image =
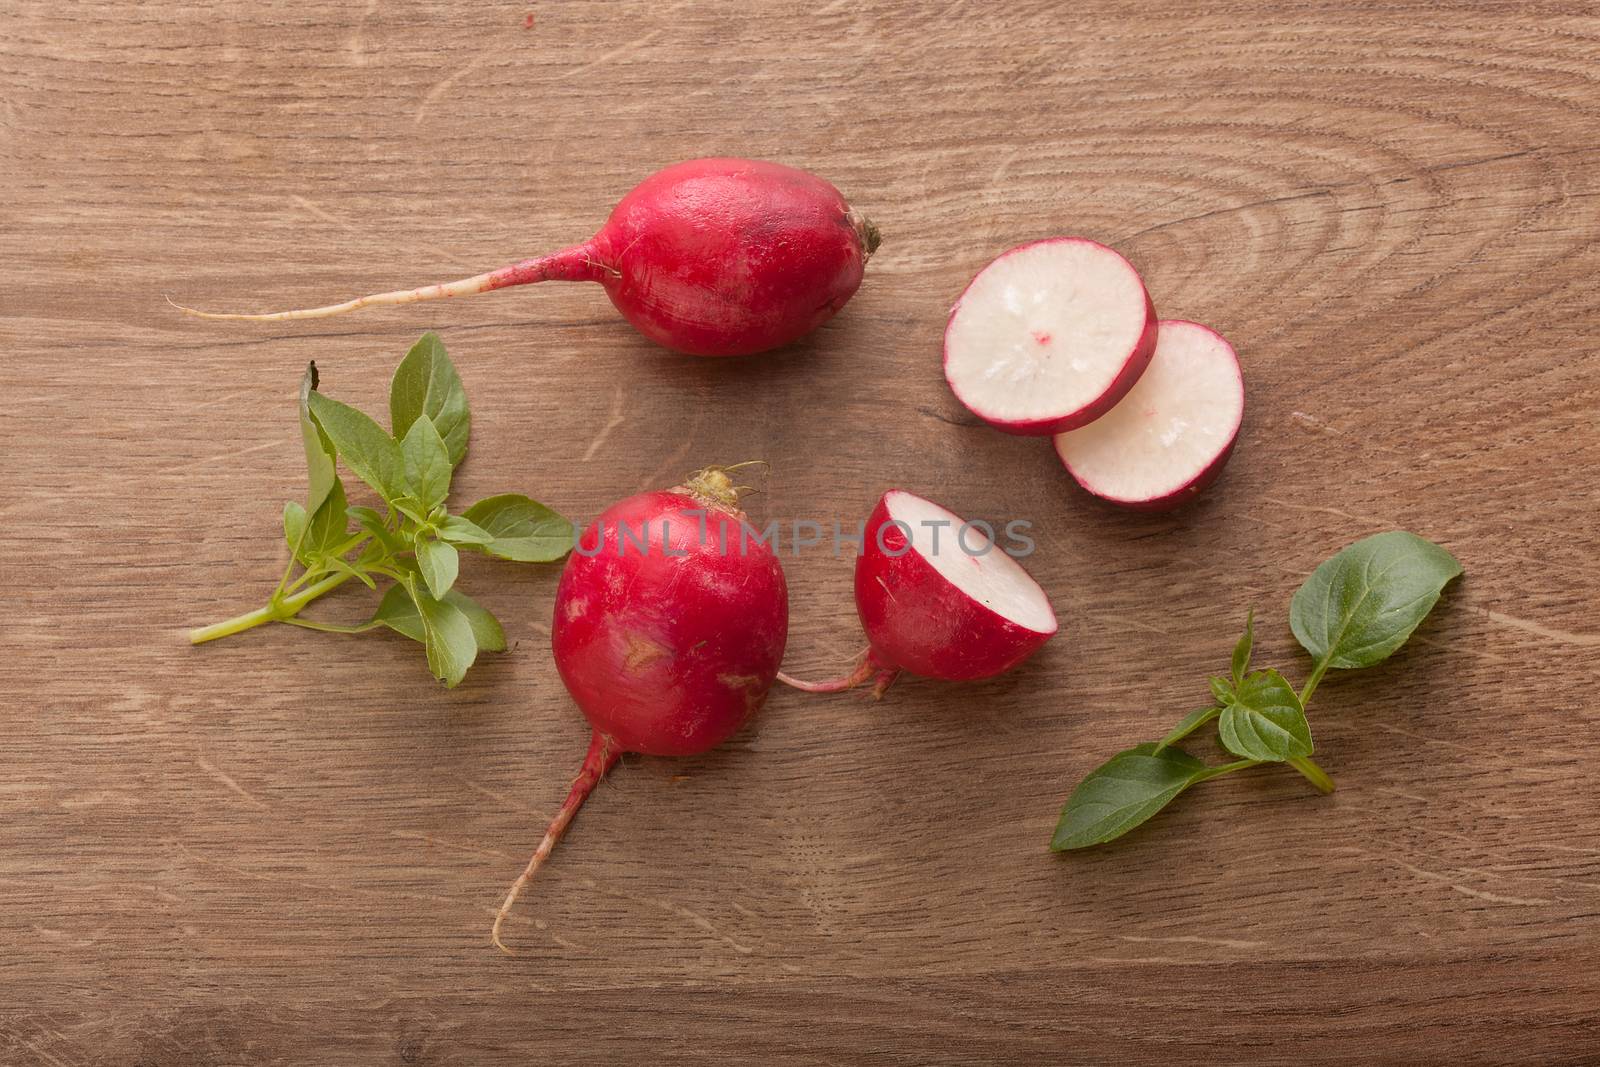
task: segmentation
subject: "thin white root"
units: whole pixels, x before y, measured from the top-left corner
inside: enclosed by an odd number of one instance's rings
[[[167,297],[167,302],[187,315],[212,320],[260,321],[278,321],[327,317],[354,311],[369,306],[400,305],[428,300],[475,294],[488,291],[495,272],[487,272],[456,281],[363,296],[341,303],[318,307],[257,314],[207,312],[178,304]]]
[[[501,940],[501,930],[522,890],[528,885],[548,858],[570,818],[570,813],[563,810],[564,819],[558,817],[559,829],[554,825],[541,842],[524,871],[512,885],[498,911],[492,929],[491,940],[495,947],[508,956],[516,954]]]
[[[501,940],[501,930],[518,897],[544,864],[590,793],[619,757],[621,751],[606,737],[595,730],[583,764],[562,806],[557,813],[523,873],[511,887],[497,913],[491,933],[492,943],[506,955],[515,955]]]

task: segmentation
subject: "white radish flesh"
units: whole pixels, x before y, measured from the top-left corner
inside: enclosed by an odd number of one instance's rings
[[[904,491],[892,491],[884,498],[890,516],[910,529],[910,549],[925,558],[937,573],[968,597],[1022,628],[1045,634],[1055,633],[1058,619],[1041,587],[1012,557],[996,546],[981,527],[967,526],[965,520],[932,501]]]
[[[953,310],[944,339],[944,373],[954,393],[972,412],[1004,432],[1043,435],[1081,427],[1111,409],[1140,376],[1154,348],[1157,318],[1141,278],[1127,260],[1110,248],[1083,238],[1051,238],[1020,246],[995,259],[975,277]]]
[[[1089,493],[1125,507],[1163,511],[1187,501],[1216,479],[1231,453],[1242,421],[1244,406],[1244,384],[1236,353],[1225,339],[1205,326],[1179,319],[1160,322],[1157,348],[1146,371],[1120,403],[1093,424],[1056,436],[1056,451],[1075,480]]]

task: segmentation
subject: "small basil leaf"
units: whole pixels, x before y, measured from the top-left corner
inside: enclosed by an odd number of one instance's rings
[[[1232,655],[1231,666],[1231,677],[1233,685],[1237,688],[1243,680],[1248,668],[1253,645],[1253,607],[1247,615],[1247,624],[1243,635],[1236,645]]]
[[[452,472],[452,465],[444,441],[427,415],[423,414],[414,420],[400,444],[407,482],[412,496],[428,510],[443,503],[448,496]]]
[[[406,497],[403,497],[390,501],[391,505],[400,513],[411,520],[419,527],[426,526],[428,522],[427,516],[425,513],[426,509],[418,509],[415,502]]]
[[[317,389],[318,375],[314,361],[308,365],[301,383],[298,401],[299,420],[308,470],[308,492],[306,506],[307,513],[314,513],[321,505],[331,490],[336,476],[333,445],[312,418],[309,409],[309,397]]]
[[[1234,699],[1234,688],[1226,679],[1215,677],[1209,679],[1210,689],[1214,699],[1220,705],[1225,705]]]
[[[472,626],[467,616],[451,602],[434,598],[423,589],[412,589],[412,595],[423,624],[428,664],[435,677],[443,682],[447,688],[457,685],[475,660],[478,649]]]
[[[1204,777],[1208,768],[1202,761],[1175,747],[1160,748],[1148,742],[1117,754],[1089,774],[1074,790],[1065,805],[1051,843],[1052,850],[1060,851],[1084,847],[1113,840],[1149,819],[1193,783]]]
[[[338,556],[328,556],[318,561],[330,571],[337,572],[359,580],[370,589],[376,589],[376,584],[370,575]]]
[[[416,558],[419,570],[429,590],[435,598],[442,599],[453,585],[458,575],[459,565],[459,556],[455,547],[445,542],[434,540],[419,540],[416,545]]]
[[[335,478],[330,492],[311,518],[301,546],[302,561],[340,554],[349,549],[348,505],[341,479]]]
[[[445,443],[451,465],[457,465],[466,453],[470,428],[470,418],[465,391],[437,333],[428,332],[415,343],[397,368],[391,381],[389,402],[392,434],[397,440],[406,437],[417,418],[427,416]]]
[[[1228,751],[1242,758],[1266,761],[1282,761],[1310,756],[1314,751],[1309,725],[1295,690],[1275,669],[1248,674],[1237,691],[1236,700],[1223,710],[1219,724],[1219,737]]]
[[[1445,585],[1463,572],[1460,563],[1443,548],[1406,531],[1389,531],[1358,541],[1319,566],[1292,597],[1290,617],[1293,634],[1317,662],[1336,668],[1360,668],[1380,663],[1400,647],[1432,609]]]
[[[391,556],[409,550],[410,546],[396,533],[388,528],[386,516],[371,507],[355,506],[347,509],[349,516],[356,521],[359,527],[374,539],[374,543],[380,546]]]
[[[441,537],[455,544],[479,546],[492,543],[495,539],[494,535],[461,516],[447,516],[439,526]]]
[[[405,493],[406,485],[404,463],[398,443],[376,423],[362,412],[317,393],[312,393],[309,398],[310,411],[351,470],[388,501]]]
[[[1195,730],[1218,716],[1222,711],[1221,707],[1209,706],[1191,712],[1165,737],[1157,745],[1157,750],[1173,744],[1187,736]]]
[[[305,531],[308,520],[305,508],[297,502],[290,501],[284,505],[283,522],[286,541],[291,552],[297,560],[303,561],[302,551]]]
[[[462,612],[471,626],[476,644],[481,651],[504,652],[507,646],[504,630],[493,614],[456,588],[452,588],[444,599]]]
[[[464,518],[493,536],[493,540],[482,549],[498,557],[521,562],[547,562],[562,558],[571,548],[575,537],[571,523],[553,510],[520,494],[502,494],[475,503],[464,512]]]
[[[296,502],[285,504],[284,515],[285,538],[297,561],[309,568],[330,555],[340,555],[354,546],[348,529],[346,499],[340,479],[335,478],[332,489],[314,515],[308,520],[305,509]]]
[[[377,622],[419,643],[426,643],[425,631],[420,614],[406,587],[398,582],[388,588],[370,621]]]

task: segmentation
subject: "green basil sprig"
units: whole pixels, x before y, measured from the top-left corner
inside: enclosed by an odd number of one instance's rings
[[[1320,565],[1294,595],[1290,609],[1291,630],[1313,659],[1312,670],[1299,692],[1276,670],[1249,671],[1253,642],[1253,611],[1233,652],[1229,676],[1209,679],[1214,703],[1191,712],[1160,742],[1142,744],[1119,753],[1087,775],[1068,798],[1051,842],[1053,851],[1076,849],[1116,839],[1149,819],[1189,787],[1205,780],[1266,763],[1288,763],[1326,794],[1335,788],[1332,779],[1311,759],[1314,747],[1304,708],[1328,669],[1357,669],[1379,663],[1401,647],[1432,609],[1446,584],[1463,572],[1458,560],[1437,545],[1404,531],[1390,531],[1361,540]],[[1176,746],[1178,742],[1215,720],[1221,746],[1238,759],[1210,765]]]
[[[517,562],[550,562],[564,557],[573,545],[573,525],[555,511],[518,493],[488,497],[457,515],[446,510],[453,473],[466,454],[471,418],[464,388],[439,336],[428,332],[409,350],[390,382],[390,430],[358,410],[319,393],[316,364],[309,366],[300,389],[299,418],[308,467],[308,499],[284,506],[284,530],[291,558],[276,589],[263,608],[190,632],[194,644],[222,638],[274,621],[326,632],[359,633],[385,626],[424,645],[429,670],[449,688],[458,684],[480,651],[503,651],[507,645],[501,625],[490,612],[456,588],[461,550],[475,551]],[[391,581],[372,616],[356,626],[301,619],[300,612],[315,600],[354,579],[376,591],[379,581]],[[384,508],[349,505],[336,465],[336,458],[378,494]]]

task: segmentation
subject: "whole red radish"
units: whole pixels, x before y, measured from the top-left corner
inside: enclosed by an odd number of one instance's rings
[[[990,531],[979,524],[970,524],[939,505],[900,489],[885,493],[865,525],[864,546],[855,570],[855,601],[870,646],[852,675],[829,682],[807,683],[779,673],[779,680],[806,691],[829,692],[848,689],[875,675],[874,696],[879,698],[902,670],[921,676],[954,681],[976,680],[1000,674],[1020,664],[1057,631],[1058,622],[1046,594],[1018,563],[995,544]]]
[[[1135,510],[1164,511],[1186,503],[1217,479],[1232,453],[1242,421],[1244,409],[1244,384],[1237,355],[1231,345],[1215,331],[1191,321],[1169,320],[1160,323],[1158,345],[1148,368],[1130,392],[1107,414],[1089,425],[1055,437],[1056,451],[1074,479],[1088,492],[1112,503]]]
[[[1154,307],[1137,271],[1116,251],[1085,238],[1061,237],[1030,242],[1002,254],[977,274],[954,306],[944,337],[944,374],[953,392],[969,410],[1001,431],[1026,435],[1053,434],[1085,425],[1111,409],[1137,381],[1151,357],[1158,332]]]
[[[787,588],[781,564],[768,545],[748,530],[726,469],[710,468],[676,488],[639,494],[612,505],[584,532],[566,563],[555,598],[552,646],[560,677],[592,727],[592,738],[578,777],[523,874],[510,889],[494,923],[492,939],[504,951],[500,930],[519,893],[539,870],[596,784],[624,752],[681,757],[705,752],[729,738],[761,707],[781,665],[788,628]]]
[[[826,322],[847,303],[861,282],[864,264],[880,242],[877,227],[854,211],[831,183],[804,171],[775,163],[734,158],[706,158],[671,165],[651,175],[622,198],[598,233],[581,244],[458,281],[365,296],[329,306],[264,314],[211,313],[182,309],[200,317],[262,321],[323,317],[374,305],[392,305],[471,294],[544,281],[599,282],[623,316],[641,333],[665,347],[692,355],[727,356],[759,353],[793,342]]]

